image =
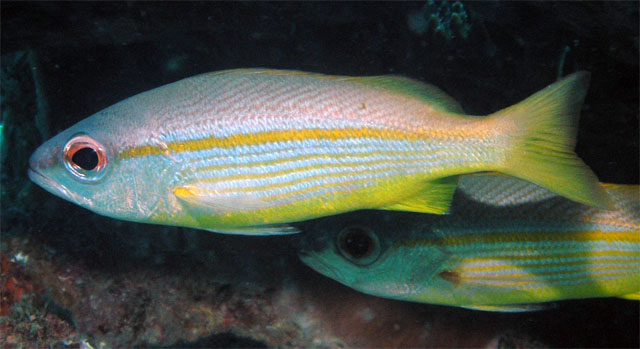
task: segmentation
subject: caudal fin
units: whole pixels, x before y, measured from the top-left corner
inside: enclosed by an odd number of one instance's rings
[[[574,152],[579,114],[588,87],[590,76],[589,72],[576,72],[538,92],[521,102],[491,115],[508,129],[515,130],[515,140],[501,171],[514,176],[525,179],[544,187],[572,200],[594,206],[606,208],[611,207],[611,202],[592,171]]]

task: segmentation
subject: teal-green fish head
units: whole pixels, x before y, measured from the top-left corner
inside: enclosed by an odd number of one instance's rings
[[[96,192],[105,188],[99,184],[109,180],[107,174],[113,167],[109,162],[112,156],[111,148],[104,145],[93,137],[86,133],[71,134],[65,131],[41,145],[30,157],[28,173],[30,179],[46,190],[55,195],[89,209],[94,210]]]
[[[44,143],[32,155],[29,162],[28,174],[31,180],[53,194],[99,214],[115,218],[133,221],[149,221],[163,200],[163,193],[158,188],[167,188],[162,181],[171,176],[162,160],[154,160],[152,169],[146,165],[152,161],[141,161],[137,158],[131,159],[123,159],[123,151],[139,145],[145,141],[148,145],[153,133],[141,124],[142,114],[147,112],[140,105],[145,106],[133,97],[97,113],[68,128]]]
[[[404,294],[409,291],[401,289],[405,286],[415,283],[416,278],[427,280],[439,268],[442,255],[436,245],[425,243],[420,252],[425,254],[419,258],[407,255],[407,253],[414,254],[416,250],[408,241],[414,242],[414,236],[424,236],[429,227],[427,215],[422,215],[411,213],[376,211],[363,211],[317,220],[306,232],[300,243],[299,256],[304,263],[316,271],[343,284],[363,292],[376,295]],[[420,220],[417,216],[424,217]],[[425,270],[426,265],[429,270]]]

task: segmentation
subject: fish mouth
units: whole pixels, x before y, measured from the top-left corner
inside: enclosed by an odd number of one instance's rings
[[[340,272],[330,264],[326,262],[320,253],[307,250],[300,250],[298,254],[299,259],[306,265],[317,272],[323,275],[330,277],[340,278]]]
[[[49,191],[54,190],[62,193],[67,192],[63,186],[58,184],[31,166],[28,167],[27,173],[30,180]]]
[[[90,199],[80,196],[68,190],[68,188],[52,179],[36,169],[30,165],[27,172],[29,179],[49,192],[59,197],[76,203],[83,206],[90,207],[92,203]]]

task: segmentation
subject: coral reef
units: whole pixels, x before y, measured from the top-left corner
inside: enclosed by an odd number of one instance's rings
[[[61,318],[61,313],[56,313],[59,309],[47,295],[39,279],[32,279],[30,272],[25,266],[29,259],[19,253],[10,261],[4,253],[0,252],[1,269],[0,274],[0,332],[6,335],[4,340],[0,341],[3,347],[21,346],[28,343],[36,345],[55,345],[70,341],[76,338],[75,330],[69,320]]]
[[[417,34],[423,34],[428,33],[434,38],[449,41],[457,39],[467,39],[472,26],[469,19],[469,15],[465,10],[463,4],[459,1],[438,1],[430,0],[418,11],[411,12],[408,16],[408,24],[410,29]]]
[[[65,343],[87,343],[93,347],[132,346],[191,346],[199,343],[217,347],[240,346],[244,347],[265,346],[297,347],[301,346],[350,347],[484,346],[488,343],[515,338],[524,348],[543,345],[505,318],[493,316],[494,322],[491,327],[479,322],[463,321],[462,326],[452,326],[472,312],[393,301],[362,295],[311,272],[298,263],[294,253],[288,252],[291,238],[271,239],[267,244],[256,241],[247,247],[240,238],[210,238],[221,248],[202,265],[186,259],[173,265],[131,267],[118,272],[104,273],[70,260],[51,251],[38,251],[39,244],[16,238],[8,240],[8,251],[28,251],[29,261],[17,270],[14,262],[10,273],[21,280],[38,280],[37,287],[21,281],[23,286],[10,288],[11,292],[26,292],[21,301],[12,304],[10,314],[1,325],[7,336],[2,346],[19,343],[38,346]],[[245,265],[224,262],[234,259],[236,249],[250,251]],[[267,263],[259,263],[274,255],[280,256]],[[258,273],[246,272],[256,268]]]

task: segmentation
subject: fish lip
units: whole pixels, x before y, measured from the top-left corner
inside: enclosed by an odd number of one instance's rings
[[[334,267],[325,261],[319,253],[307,250],[298,251],[298,256],[301,261],[306,265],[317,272],[330,278],[335,277],[340,279],[340,273],[337,268]]]
[[[58,187],[62,187],[61,186],[45,175],[30,165],[27,171],[28,176],[30,180],[37,184],[46,189],[55,189],[59,191]]]
[[[30,164],[27,172],[29,179],[46,190],[50,192],[55,195],[70,201],[75,202],[79,204],[87,207],[91,207],[92,201],[89,199],[78,195],[68,190],[68,188],[52,179],[36,169]]]

